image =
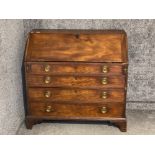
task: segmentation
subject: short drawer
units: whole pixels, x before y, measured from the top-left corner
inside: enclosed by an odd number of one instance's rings
[[[123,74],[123,67],[121,64],[105,63],[75,63],[77,62],[71,63],[66,63],[60,62],[62,63],[55,62],[51,62],[45,63],[38,62],[34,63],[27,63],[26,68],[27,68],[27,72],[31,74],[70,74],[74,73],[85,74]]]
[[[28,91],[28,96],[30,101],[39,101],[58,102],[62,102],[79,103],[88,103],[90,102],[96,104],[94,103],[107,102],[124,102],[124,97],[125,93],[123,89],[111,90],[104,89],[100,90],[84,89],[72,89],[54,88],[29,88]]]
[[[27,75],[27,82],[30,87],[80,87],[99,88],[124,88],[125,84],[125,77],[123,76],[58,76],[40,75]]]
[[[119,118],[123,117],[124,113],[124,107],[120,104],[113,104],[113,103],[98,105],[79,105],[61,104],[53,103],[35,102],[31,102],[30,105],[30,114],[28,115],[41,116],[52,116],[58,118],[63,118],[67,117],[71,119],[72,118],[91,117],[97,118],[98,117],[112,117]]]

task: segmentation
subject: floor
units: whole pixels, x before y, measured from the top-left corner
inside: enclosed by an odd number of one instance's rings
[[[75,123],[43,123],[35,125],[34,125],[32,130],[27,130],[25,127],[24,121],[21,125],[21,126],[18,131],[17,134],[22,135],[122,135],[126,134],[129,135],[138,135],[136,134],[143,135],[151,135],[151,134],[155,135],[155,111],[150,111],[144,110],[146,111],[134,110],[128,110],[127,113],[128,127],[128,131],[124,133],[125,132],[119,132],[121,131],[117,128],[113,126],[109,126],[106,124],[87,124],[81,123],[83,124]]]

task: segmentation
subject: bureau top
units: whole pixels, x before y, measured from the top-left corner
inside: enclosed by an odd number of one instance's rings
[[[69,61],[92,62],[120,62],[127,63],[127,38],[126,33],[122,30],[34,30],[29,33],[25,53],[25,61],[29,61],[27,62],[34,61]]]

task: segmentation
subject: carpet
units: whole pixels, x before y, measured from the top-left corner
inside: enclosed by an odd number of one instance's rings
[[[88,124],[80,123],[82,124],[76,123],[65,123],[67,122],[59,123],[60,122],[54,123],[43,123],[35,125],[34,125],[32,130],[29,130],[25,128],[25,126],[24,121],[22,124],[20,128],[17,133],[19,135],[150,135],[155,134],[155,111],[141,110],[128,110],[127,113],[127,117],[128,123],[127,132],[120,132],[120,130],[116,127],[107,125],[106,123],[101,124],[92,124],[86,123]]]

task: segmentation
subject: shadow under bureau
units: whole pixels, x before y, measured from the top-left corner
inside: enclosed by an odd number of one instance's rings
[[[31,129],[34,124],[39,123],[45,120],[56,120],[89,121],[107,121],[118,127],[122,131],[126,131],[126,117],[125,113],[126,105],[127,75],[128,60],[127,59],[127,38],[126,33],[122,30],[34,30],[29,33],[26,46],[23,66],[24,64],[24,73],[23,71],[24,79],[26,122],[26,128]]]

